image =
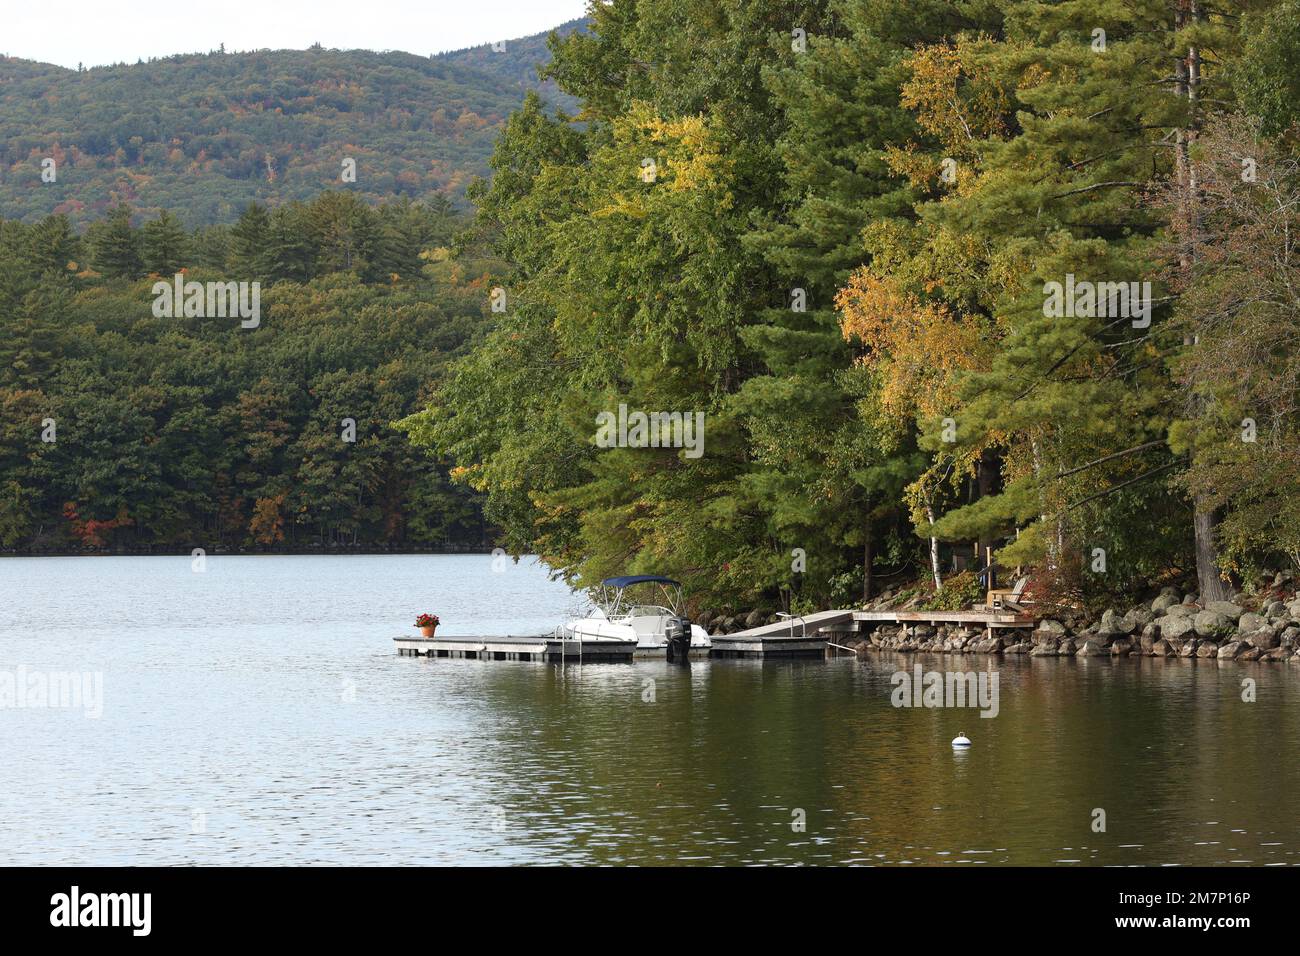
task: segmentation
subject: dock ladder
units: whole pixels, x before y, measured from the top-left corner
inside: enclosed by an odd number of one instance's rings
[[[561,646],[561,663],[565,663],[570,656],[576,656],[578,663],[582,664],[582,638],[571,629],[560,625],[555,631]]]

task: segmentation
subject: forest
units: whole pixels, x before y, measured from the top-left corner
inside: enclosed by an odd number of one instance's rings
[[[571,101],[537,77],[536,65],[547,57],[543,35],[509,40],[501,50],[483,47],[436,55],[327,49],[231,51],[185,54],[144,62],[77,69],[0,57],[0,216],[32,223],[50,214],[64,214],[79,228],[101,218],[112,207],[123,203],[150,217],[167,210],[189,228],[232,222],[251,201],[273,206],[343,185],[370,202],[440,195],[463,207],[467,183],[484,172],[497,133],[528,88],[559,106]],[[576,20],[555,30],[562,36],[582,27]]]
[[[508,120],[490,161],[491,177],[469,190],[477,211],[461,245],[492,265],[507,306],[488,333],[445,369],[426,408],[403,423],[417,442],[454,461],[451,480],[485,495],[485,515],[512,551],[535,550],[575,584],[611,574],[655,571],[681,577],[701,600],[839,606],[916,578],[938,595],[963,589],[988,552],[1002,566],[1036,566],[1057,592],[1090,598],[1181,578],[1212,601],[1266,569],[1300,562],[1295,229],[1300,202],[1296,117],[1300,104],[1300,2],[1253,0],[1227,5],[1191,0],[822,0],[616,0],[593,6],[591,31],[553,40],[548,76],[581,105],[575,117],[556,115],[534,94]],[[704,455],[663,447],[598,447],[594,422],[620,407],[705,414]],[[1119,313],[1098,307],[1096,289],[1121,289],[1139,291]],[[1093,290],[1059,309],[1061,288]]]
[[[330,191],[306,203],[248,207],[234,224],[187,232],[169,212],[147,220],[118,205],[80,236],[65,215],[51,216],[33,224],[0,221],[0,549],[26,552],[357,549],[407,550],[487,547],[489,540],[475,492],[449,483],[446,468],[413,446],[392,424],[423,406],[445,367],[481,333],[489,294],[467,261],[451,262],[451,245],[463,219],[439,196],[427,203],[397,201],[375,207],[344,191]],[[249,329],[233,318],[155,316],[152,285],[179,274],[192,281],[262,282],[260,323]]]
[[[912,582],[955,607],[972,594],[982,563],[1036,568],[1051,591],[1085,601],[1177,580],[1212,600],[1300,557],[1294,230],[1300,206],[1300,0],[1249,0],[1233,13],[1198,0],[808,0],[620,0],[593,5],[588,29],[556,32],[536,83],[505,75],[519,105],[503,117],[484,175],[466,186],[467,214],[432,181],[374,193],[322,181],[234,206],[137,206],[118,193],[91,208],[5,216],[0,228],[0,545],[15,550],[503,547],[538,554],[573,584],[644,570],[679,576],[701,601],[800,608],[845,604]],[[150,289],[182,272],[191,281],[259,281],[262,323],[154,315]],[[600,439],[598,422],[627,415],[701,423],[693,448]],[[42,144],[5,135],[7,158],[29,174]],[[396,86],[384,109],[429,109],[424,91]],[[114,137],[115,167],[150,162]],[[473,71],[492,58],[484,48],[444,67]],[[198,175],[192,187],[237,199]]]

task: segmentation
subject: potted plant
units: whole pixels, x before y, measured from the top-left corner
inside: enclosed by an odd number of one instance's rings
[[[416,618],[415,626],[420,628],[424,637],[431,638],[435,636],[435,631],[440,621],[437,615],[423,613]]]

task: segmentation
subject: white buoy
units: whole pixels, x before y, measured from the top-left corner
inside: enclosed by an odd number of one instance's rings
[[[964,732],[960,732],[958,736],[952,740],[952,747],[955,749],[963,749],[971,746],[971,742],[964,734]]]

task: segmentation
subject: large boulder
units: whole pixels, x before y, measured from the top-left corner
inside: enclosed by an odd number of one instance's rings
[[[1219,649],[1215,642],[1207,640],[1198,644],[1196,651],[1195,656],[1199,658],[1209,658],[1216,657]]]
[[[1226,659],[1231,660],[1237,658],[1247,646],[1244,642],[1236,641],[1229,641],[1219,648],[1216,655],[1218,659]]]
[[[1154,619],[1155,615],[1146,607],[1135,607],[1124,616],[1121,626],[1125,628],[1125,632],[1130,635],[1138,633]]]
[[[1030,656],[1037,657],[1054,656],[1058,656],[1057,643],[1055,639],[1047,639],[1037,644],[1030,653]]]
[[[1280,642],[1283,647],[1292,648],[1296,647],[1300,640],[1300,626],[1294,625],[1289,625],[1282,630],[1280,636]]]
[[[1097,657],[1106,656],[1108,652],[1104,645],[1093,639],[1085,640],[1075,653],[1076,657]]]
[[[1177,604],[1168,608],[1164,617],[1194,617],[1198,610],[1194,605],[1184,604]]]
[[[1281,600],[1273,600],[1265,605],[1263,612],[1264,616],[1270,621],[1279,619],[1287,616],[1287,611],[1286,606]]]
[[[1194,616],[1181,615],[1175,616],[1171,615],[1159,620],[1160,634],[1167,639],[1182,639],[1195,633],[1195,620]]]
[[[1166,640],[1162,638],[1154,643],[1151,652],[1152,656],[1163,657],[1170,657],[1175,656],[1176,652],[1173,646]]]
[[[1263,650],[1268,650],[1278,647],[1281,642],[1279,634],[1274,628],[1265,627],[1246,635],[1241,639],[1253,647]]]
[[[1178,604],[1180,600],[1175,593],[1162,593],[1153,600],[1150,605],[1150,610],[1157,615],[1164,613],[1169,608]]]
[[[1194,620],[1194,628],[1198,636],[1206,638],[1215,638],[1225,636],[1235,631],[1235,618],[1231,618],[1215,610],[1207,608],[1197,614]],[[1228,602],[1211,602],[1213,604],[1222,605]]]
[[[1237,627],[1238,631],[1244,634],[1252,633],[1261,629],[1265,624],[1265,618],[1253,612],[1242,613],[1237,622]]]
[[[1260,659],[1264,651],[1257,647],[1247,646],[1243,644],[1243,648],[1235,659],[1239,661],[1251,661]]]
[[[1191,658],[1196,656],[1199,645],[1199,643],[1195,637],[1192,637],[1183,644],[1177,655],[1182,658]]]
[[[1142,652],[1149,656],[1153,653],[1153,649],[1156,642],[1160,637],[1159,627],[1153,623],[1148,623],[1143,629],[1138,639],[1138,643]]]
[[[1245,611],[1241,606],[1231,601],[1211,601],[1205,606],[1204,611],[1216,613],[1222,615],[1235,623]]]
[[[1096,627],[1096,632],[1099,636],[1113,638],[1131,633],[1124,627],[1124,619],[1112,609],[1106,609]]]
[[[744,619],[744,626],[746,629],[760,626],[764,622],[766,615],[763,611],[756,609],[750,612]]]

